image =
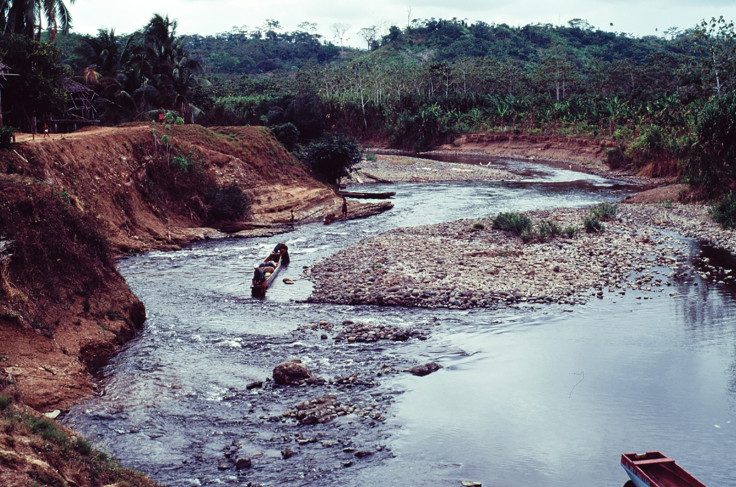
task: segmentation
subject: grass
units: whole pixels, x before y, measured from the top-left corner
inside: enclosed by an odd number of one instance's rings
[[[494,219],[493,228],[509,231],[517,235],[524,243],[539,242],[543,243],[559,236],[569,238],[576,238],[581,230],[576,225],[570,225],[563,227],[555,221],[551,220],[544,220],[540,221],[535,224],[530,218],[517,212],[508,212],[506,213],[501,213]],[[608,215],[615,214],[615,210],[608,207],[597,210]],[[598,221],[598,217],[594,218]]]
[[[611,220],[615,219],[617,215],[618,205],[609,203],[600,203],[590,209],[590,215],[595,218],[602,221]]]
[[[4,395],[0,396],[0,411],[7,409],[9,405],[13,402],[12,398],[8,396]]]
[[[590,215],[585,217],[583,222],[584,226],[587,233],[601,233],[605,231],[605,226],[598,218],[593,215]]]
[[[60,486],[69,485],[59,473],[63,471],[66,478],[79,478],[94,479],[94,485],[117,485],[131,487],[154,487],[158,485],[140,473],[123,467],[104,453],[94,449],[86,439],[72,434],[53,420],[39,416],[21,405],[13,403],[10,397],[4,395],[0,397],[0,431],[6,434],[5,447],[16,451],[4,459],[0,455],[0,463],[3,469],[11,469],[19,479],[26,478],[16,485],[29,485]],[[37,468],[36,460],[50,466],[50,468]]]
[[[519,236],[526,232],[532,231],[533,227],[533,222],[528,216],[515,212],[505,212],[497,215],[493,223],[493,227],[505,231],[509,231]]]

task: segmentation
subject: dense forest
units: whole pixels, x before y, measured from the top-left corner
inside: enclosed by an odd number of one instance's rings
[[[615,139],[618,147],[609,151],[610,164],[654,167],[659,174],[677,174],[704,189],[703,196],[715,198],[736,188],[736,37],[733,23],[718,17],[684,30],[669,29],[662,37],[638,37],[598,30],[579,18],[563,26],[540,24],[519,27],[451,19],[416,20],[404,28],[392,26],[384,32],[375,27],[361,29],[365,50],[333,45],[314,33],[314,25],[304,23],[296,32],[282,32],[278,21],[270,20],[255,30],[238,29],[212,36],[178,36],[176,21],[157,15],[137,32],[125,35],[103,30],[96,36],[60,33],[52,29],[20,39],[4,21],[0,60],[11,72],[29,70],[23,63],[34,55],[33,65],[45,69],[42,75],[7,78],[2,82],[4,109],[8,122],[27,129],[31,114],[43,119],[63,110],[65,97],[60,78],[72,79],[93,91],[97,119],[103,124],[152,119],[162,106],[186,122],[209,124],[259,124],[268,126],[293,150],[330,132],[343,133],[362,140],[381,141],[398,148],[425,150],[466,132],[501,132]]]

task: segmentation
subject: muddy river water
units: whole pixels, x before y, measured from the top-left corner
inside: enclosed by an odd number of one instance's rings
[[[599,177],[507,161],[508,169],[525,175],[523,182],[376,185],[375,191],[396,191],[395,209],[369,219],[301,226],[276,238],[208,241],[177,252],[154,252],[121,261],[119,268],[149,311],[144,330],[103,370],[99,396],[73,409],[63,420],[116,458],[167,485],[242,485],[457,486],[468,479],[485,486],[622,486],[627,478],[619,463],[620,453],[661,450],[709,486],[736,485],[736,289],[699,280],[673,281],[664,293],[607,294],[582,306],[539,306],[492,310],[438,310],[309,304],[310,286],[303,269],[350,245],[391,228],[494,215],[501,211],[588,205],[622,198],[628,189]],[[292,261],[262,301],[249,297],[250,266],[281,239],[288,241]],[[282,414],[305,400],[331,393],[353,412],[325,424],[301,425]],[[399,342],[350,343],[337,339],[345,321],[416,330],[418,336]],[[301,387],[280,387],[267,380],[278,363],[298,357],[327,384]],[[404,372],[408,367],[434,361],[443,369],[422,378]],[[696,242],[690,242],[694,260],[704,251]],[[248,458],[251,467],[238,469],[234,461]]]

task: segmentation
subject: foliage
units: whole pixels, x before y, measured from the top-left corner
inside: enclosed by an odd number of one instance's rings
[[[85,456],[89,456],[93,451],[92,445],[85,439],[81,437],[76,437],[73,442],[73,446],[76,451]]]
[[[560,234],[568,238],[576,238],[579,233],[579,229],[577,226],[573,225],[568,225],[570,226],[567,226],[562,229]]]
[[[3,0],[0,4],[0,34],[12,33],[24,35],[31,39],[40,40],[43,27],[43,20],[46,20],[47,31],[53,40],[60,27],[63,33],[67,33],[71,25],[71,16],[64,2],[60,0]],[[75,0],[70,0],[71,4]]]
[[[537,239],[543,242],[547,241],[551,238],[562,234],[562,228],[556,222],[549,220],[544,220],[537,223],[536,232]]]
[[[502,212],[495,217],[493,223],[493,228],[499,229],[505,231],[510,231],[520,237],[525,232],[531,232],[533,228],[533,222],[528,216],[515,212]]]
[[[93,289],[100,285],[104,274],[114,267],[108,242],[99,232],[99,224],[94,218],[84,214],[74,205],[68,204],[46,184],[25,184],[19,181],[7,180],[0,183],[0,226],[3,230],[3,238],[13,242],[13,251],[8,268],[11,278],[28,289],[51,297],[56,296],[61,288],[71,286],[78,289]]]
[[[12,113],[6,122],[30,131],[32,117],[63,113],[65,96],[60,86],[64,74],[59,62],[59,51],[52,45],[35,41],[23,35],[12,34],[0,37],[0,60],[12,68],[12,72],[19,75],[3,80],[2,92],[3,110]]]
[[[208,70],[231,75],[256,74],[277,71],[293,71],[306,66],[327,63],[335,59],[339,54],[339,49],[331,43],[323,42],[321,36],[304,30],[281,33],[274,27],[259,28],[249,31],[237,27],[229,31],[210,36],[193,35],[186,39],[193,55],[203,60]]]
[[[15,128],[11,126],[4,126],[0,128],[0,149],[6,149],[10,147],[13,140],[13,137],[15,132]]]
[[[54,467],[42,469],[17,470],[21,483],[20,475],[27,475],[27,480],[22,485],[67,485],[66,480],[55,472],[73,472],[95,485],[119,485],[145,487],[156,487],[155,483],[141,474],[122,467],[102,452],[93,449],[92,445],[83,438],[68,434],[64,428],[54,421],[40,416],[36,413],[10,402],[4,407],[0,408],[0,421],[4,426],[4,433],[8,436],[7,447],[20,446],[19,450],[27,449],[29,464],[41,461]],[[11,467],[12,472],[13,463],[5,462],[4,466]]]
[[[274,135],[288,151],[293,151],[299,140],[299,131],[293,123],[289,122],[272,127],[272,131]]]
[[[736,183],[736,91],[722,95],[711,97],[698,113],[694,131],[695,140],[687,159],[687,165],[688,173],[695,183],[700,183],[709,195],[716,196],[722,194]]]
[[[710,211],[713,218],[717,222],[725,229],[732,228],[736,228],[736,192],[730,190],[729,193],[717,204],[712,207]]]
[[[209,206],[209,220],[212,222],[235,221],[243,219],[250,216],[251,212],[251,201],[238,186],[234,184],[225,188],[219,187],[210,188],[206,195],[206,202]]]
[[[0,395],[0,411],[4,410],[13,403],[12,397],[4,395]]]
[[[601,233],[605,231],[605,225],[595,216],[591,214],[585,217],[583,223],[585,229],[587,233]]]
[[[174,156],[171,161],[174,166],[180,171],[184,173],[188,173],[191,163],[186,157],[182,156]]]
[[[167,109],[167,123],[192,122],[201,110],[191,102],[198,96],[199,90],[207,83],[201,63],[189,53],[185,46],[185,37],[176,35],[177,22],[156,14],[143,29],[129,36],[117,37],[114,31],[100,30],[96,37],[86,37],[74,50],[74,65],[84,65],[83,80],[92,86],[98,94],[97,105],[105,120],[116,123],[130,120],[152,118],[152,112],[160,107]]]
[[[58,442],[63,442],[68,439],[68,435],[56,427],[56,425],[53,421],[43,418],[37,418],[31,417],[27,419],[27,424],[31,431],[39,435],[46,440],[52,440]]]
[[[350,168],[362,160],[362,153],[359,145],[356,140],[344,135],[327,134],[319,140],[309,144],[300,154],[300,158],[313,172],[316,176],[331,184],[336,184],[339,178],[347,176]]]
[[[611,220],[616,218],[618,209],[618,205],[604,202],[594,206],[589,210],[590,216],[600,220]]]

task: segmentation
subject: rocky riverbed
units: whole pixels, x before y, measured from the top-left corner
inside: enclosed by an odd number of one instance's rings
[[[364,160],[358,165],[354,167],[350,178],[344,182],[361,184],[379,181],[400,182],[437,182],[460,181],[516,181],[521,180],[522,176],[494,166],[490,161],[485,164],[462,164],[388,154],[390,155],[376,155],[374,160]]]
[[[495,308],[523,303],[555,303],[563,305],[583,304],[592,297],[602,297],[606,291],[623,294],[636,291],[646,300],[648,293],[668,291],[672,278],[689,279],[696,270],[688,261],[689,247],[677,234],[715,244],[732,252],[736,249],[736,236],[733,231],[723,230],[710,219],[705,206],[669,204],[659,205],[620,204],[616,219],[605,222],[605,232],[586,234],[582,222],[590,209],[559,209],[528,213],[534,222],[551,221],[562,227],[576,226],[581,230],[572,238],[557,236],[546,242],[523,243],[516,235],[493,228],[493,218],[465,220],[420,227],[397,229],[363,241],[315,265],[308,273],[316,285],[309,301],[345,304],[364,304],[459,308],[483,307]],[[734,284],[733,271],[701,270],[703,277],[715,276],[727,284]]]

